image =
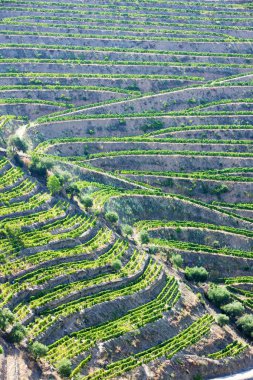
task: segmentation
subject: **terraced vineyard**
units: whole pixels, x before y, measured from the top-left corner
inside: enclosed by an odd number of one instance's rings
[[[70,1],[66,0],[0,0],[0,305],[0,380],[50,379],[97,380],[113,379],[200,380],[242,371],[252,367],[253,309],[253,150],[252,146],[253,96],[253,7],[247,0],[186,1],[162,0],[127,1],[117,0]]]

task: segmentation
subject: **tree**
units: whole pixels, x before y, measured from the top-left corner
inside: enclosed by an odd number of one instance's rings
[[[228,301],[230,297],[230,293],[229,292],[225,287],[221,286],[211,286],[208,292],[208,297],[210,301],[211,301],[218,306],[220,306]]]
[[[20,342],[26,337],[27,333],[27,329],[20,323],[16,323],[13,327],[10,333],[10,340],[15,343],[19,343]]]
[[[179,254],[173,254],[171,257],[171,261],[173,266],[181,268],[183,265],[183,259],[181,255]]]
[[[253,338],[253,315],[251,314],[245,314],[245,315],[239,318],[236,323],[243,331],[245,333],[252,338]]]
[[[51,169],[53,165],[53,163],[49,160],[48,159],[46,160],[39,159],[37,156],[33,155],[32,158],[31,162],[29,166],[29,169],[32,174],[35,175],[42,177],[45,177],[47,173],[47,170]]]
[[[85,197],[82,197],[81,201],[82,203],[85,207],[87,209],[93,206],[93,200],[92,198],[88,196],[83,196]]]
[[[31,345],[30,349],[33,354],[36,358],[45,356],[46,355],[48,351],[48,347],[45,345],[39,342],[36,341]]]
[[[80,190],[77,185],[76,183],[73,183],[69,185],[66,189],[66,193],[69,194],[71,199],[75,198],[74,197],[74,196],[78,196],[80,194]]]
[[[51,194],[56,194],[60,192],[62,187],[59,178],[55,175],[50,175],[47,180],[47,187]]]
[[[208,276],[208,272],[204,267],[200,267],[194,266],[196,267],[186,267],[185,272],[185,276],[188,280],[198,282],[205,282]]]
[[[14,322],[14,316],[12,312],[7,308],[2,308],[4,309],[0,309],[0,329],[4,331],[8,328],[8,326]]]
[[[119,259],[115,259],[112,263],[113,264],[111,264],[113,268],[115,271],[119,271],[121,269],[122,265],[121,261]]]
[[[141,231],[139,235],[139,237],[141,244],[147,244],[149,241],[149,235],[147,231]]]
[[[133,234],[133,230],[131,226],[126,224],[122,225],[121,229],[122,233],[124,236],[128,236]]]
[[[117,213],[115,212],[108,212],[105,214],[105,218],[110,222],[113,223],[117,223],[119,218]]]
[[[221,326],[223,326],[227,324],[228,324],[229,320],[229,317],[227,315],[223,314],[218,314],[216,318],[217,323]]]
[[[60,375],[64,377],[69,377],[71,373],[71,367],[72,365],[70,360],[66,358],[63,358],[57,365],[57,370]]]
[[[26,152],[28,149],[28,144],[26,140],[24,139],[22,139],[18,136],[11,136],[9,139],[8,144],[8,148],[10,152],[15,153],[18,151]]]
[[[233,302],[228,304],[222,307],[222,309],[224,312],[232,317],[236,317],[242,315],[245,309],[241,302],[237,301],[235,301]]]

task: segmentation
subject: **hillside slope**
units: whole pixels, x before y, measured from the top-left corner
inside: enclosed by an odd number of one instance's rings
[[[143,379],[205,380],[253,367],[252,345],[253,329],[253,150],[252,146],[253,62],[253,8],[249,2],[236,0],[198,1],[149,0],[128,2],[121,0],[66,1],[36,0],[0,0],[0,324],[0,378],[4,380],[37,380],[68,378],[76,380]],[[12,316],[5,327],[6,313]],[[39,341],[42,353],[34,350]]]

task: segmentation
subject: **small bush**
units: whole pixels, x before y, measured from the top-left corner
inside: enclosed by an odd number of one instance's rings
[[[46,355],[48,351],[48,347],[45,345],[39,342],[35,341],[31,346],[30,349],[33,354],[36,358],[38,357],[42,357]]]
[[[12,312],[7,308],[2,308],[4,309],[0,309],[0,329],[4,331],[6,330],[8,326],[14,322],[14,316]]]
[[[62,187],[59,178],[55,175],[50,175],[47,180],[47,187],[51,194],[56,194],[60,192]]]
[[[119,259],[115,259],[112,263],[113,264],[111,264],[113,268],[115,271],[119,271],[121,269],[122,265],[121,261]]]
[[[3,354],[4,352],[3,348],[0,344],[0,354]]]
[[[92,198],[88,196],[85,196],[81,198],[81,201],[85,208],[87,209],[93,206],[93,200]]]
[[[10,340],[15,343],[19,343],[20,342],[26,337],[27,333],[27,331],[25,327],[20,323],[16,323],[13,327],[10,333]]]
[[[171,257],[171,261],[172,265],[178,268],[181,268],[183,265],[183,259],[181,255],[179,254],[173,254]]]
[[[105,214],[105,218],[110,222],[113,223],[117,223],[119,218],[117,213],[115,212],[108,212]]]
[[[185,272],[185,276],[187,279],[188,280],[198,282],[205,282],[208,276],[208,271],[203,267],[199,267],[195,266],[197,267],[186,267]]]
[[[196,295],[198,298],[199,302],[203,305],[205,304],[205,300],[203,296],[199,291]]]
[[[66,187],[66,193],[69,194],[71,199],[73,199],[73,197],[79,195],[80,193],[80,191],[76,183],[72,183]]]
[[[47,170],[52,168],[53,164],[50,160],[42,160],[35,156],[33,156],[30,164],[29,167],[30,172],[34,175],[40,176],[41,177],[45,177],[47,172]]]
[[[72,365],[70,360],[65,358],[59,362],[57,366],[57,370],[60,375],[64,377],[69,377],[71,373],[71,365]]]
[[[222,309],[224,312],[232,317],[236,317],[242,315],[245,309],[243,305],[239,301],[235,301],[233,302],[228,304],[222,307]]]
[[[222,194],[228,192],[228,190],[229,190],[227,185],[226,185],[223,184],[219,185],[215,187],[211,190],[211,194],[218,194],[216,195]]]
[[[149,253],[153,255],[155,255],[158,251],[158,247],[154,246],[149,246]]]
[[[147,244],[149,241],[149,236],[147,231],[141,231],[139,235],[139,239],[142,245],[143,244]]]
[[[218,325],[223,326],[229,323],[229,317],[227,315],[223,314],[218,314],[216,318],[216,321]]]
[[[220,306],[228,301],[230,297],[230,293],[229,292],[225,287],[221,286],[213,286],[209,289],[208,294],[208,296],[209,300],[213,302],[215,305]]]
[[[122,225],[121,230],[123,235],[128,236],[129,236],[133,234],[133,230],[131,226],[129,225]]]
[[[243,332],[252,338],[253,338],[253,315],[251,314],[245,314],[245,315],[239,318],[237,322],[236,322],[239,327],[240,328],[241,328]]]
[[[9,138],[8,145],[9,150],[13,152],[18,151],[26,152],[28,149],[28,144],[26,140],[21,138],[18,136],[12,136]]]
[[[196,374],[193,378],[193,380],[203,380],[203,378],[201,374]]]

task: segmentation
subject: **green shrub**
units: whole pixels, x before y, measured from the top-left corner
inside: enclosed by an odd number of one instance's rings
[[[81,202],[84,206],[87,209],[93,206],[93,200],[92,198],[88,196],[85,196],[81,198]]]
[[[80,191],[76,183],[71,183],[73,184],[68,185],[66,189],[66,193],[69,194],[71,199],[73,199],[73,197],[79,195],[80,193]]]
[[[233,302],[228,304],[222,307],[222,310],[227,314],[233,317],[241,316],[245,309],[241,302],[237,301],[235,301]]]
[[[117,223],[119,218],[117,213],[115,212],[108,212],[105,214],[105,218],[110,222],[113,223]]]
[[[218,325],[223,326],[229,323],[229,317],[227,315],[223,314],[218,314],[216,318],[216,321]]]
[[[205,282],[208,276],[208,271],[203,267],[199,267],[195,266],[197,267],[186,267],[185,272],[185,276],[187,279],[187,280],[199,282]]]
[[[71,367],[72,365],[70,360],[65,358],[64,357],[57,365],[57,370],[60,375],[64,377],[69,377],[71,373]]]
[[[0,344],[0,354],[3,354],[4,352],[3,348]]]
[[[245,314],[245,315],[239,318],[237,322],[236,322],[239,327],[240,328],[241,328],[243,332],[252,338],[253,338],[253,315],[251,314]]]
[[[29,169],[32,174],[35,175],[42,177],[45,177],[47,173],[47,170],[52,168],[53,164],[50,160],[42,160],[37,157],[38,156],[33,156],[30,164],[29,165]]]
[[[26,152],[28,149],[28,144],[26,140],[21,138],[18,136],[12,136],[9,138],[8,145],[8,149],[9,151],[15,153],[13,152],[19,151]]]
[[[158,251],[158,247],[154,246],[149,246],[149,253],[153,255],[157,253]]]
[[[129,225],[122,225],[121,230],[123,235],[125,236],[129,236],[133,234],[133,230],[131,226]]]
[[[139,128],[144,132],[146,132],[156,130],[162,129],[164,126],[164,122],[153,118],[150,119],[150,120],[146,122],[147,123],[143,125]]]
[[[47,187],[51,194],[58,194],[61,190],[62,188],[61,183],[59,179],[56,175],[50,175],[47,180]]]
[[[171,261],[172,265],[178,268],[181,268],[183,265],[183,259],[181,255],[179,254],[173,254],[171,257]]]
[[[141,231],[139,235],[139,239],[142,245],[143,244],[147,244],[149,241],[149,235],[147,231]]]
[[[203,378],[201,374],[196,374],[195,376],[194,374],[193,380],[203,380]]]
[[[35,341],[31,346],[30,349],[33,354],[36,358],[38,357],[42,357],[46,355],[48,351],[48,347],[45,345],[39,342]]]
[[[112,263],[113,264],[111,264],[113,268],[115,271],[119,271],[121,269],[122,265],[121,261],[119,259],[115,259]]]
[[[210,191],[212,195],[213,194],[218,194],[216,195],[222,194],[228,192],[228,190],[229,190],[227,185],[222,184],[220,185],[219,185],[215,187]]]
[[[219,306],[225,303],[229,300],[230,296],[230,294],[228,290],[225,287],[221,286],[211,286],[208,292],[208,296],[209,300],[213,302],[215,305]]]
[[[20,323],[16,323],[13,327],[10,333],[10,340],[15,343],[19,343],[20,342],[26,337],[27,333],[27,331],[25,327]]]
[[[2,308],[4,309],[0,309],[0,329],[4,331],[6,330],[8,326],[14,322],[14,316],[12,312],[7,308]]]
[[[199,291],[196,295],[197,296],[200,303],[204,305],[205,304],[205,300],[203,296]]]

